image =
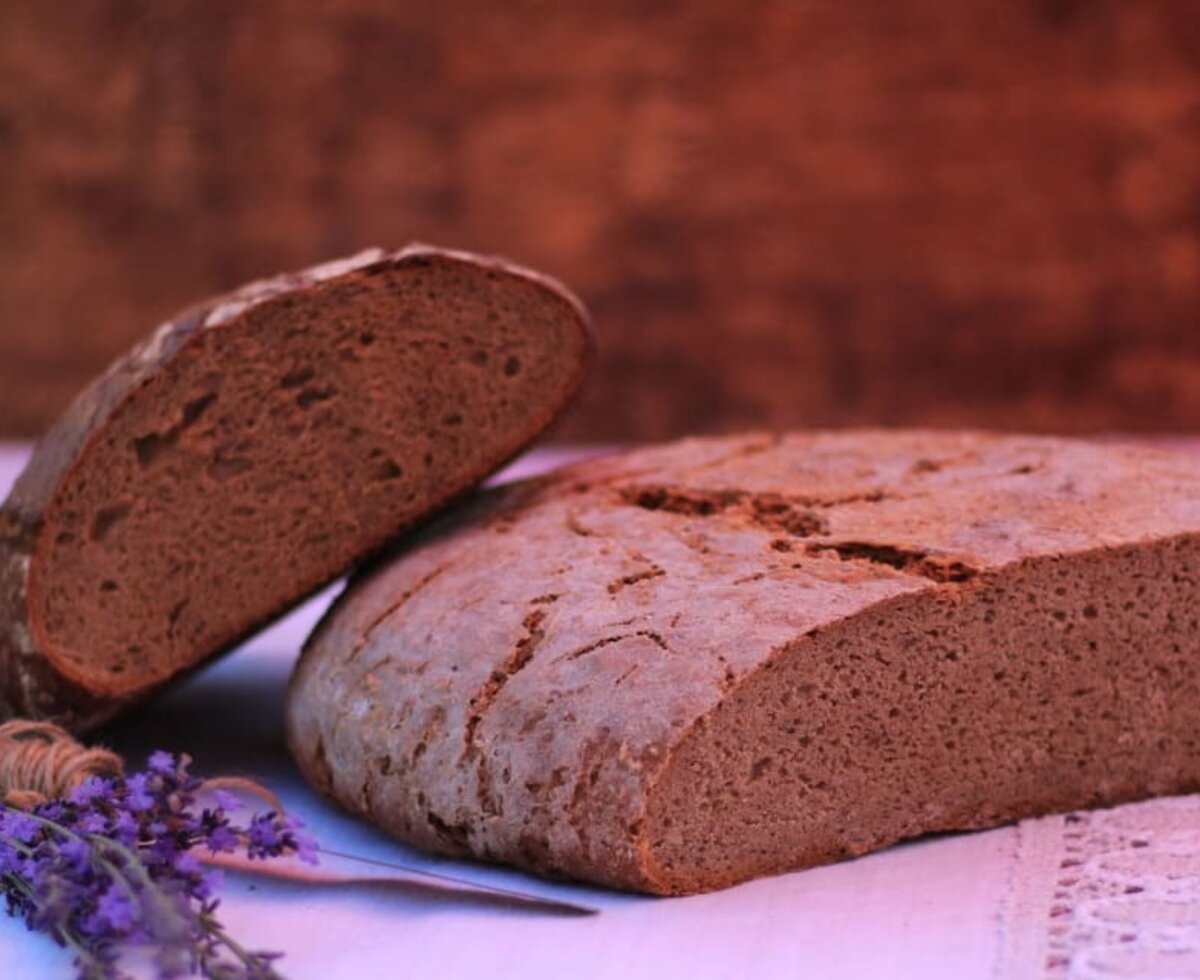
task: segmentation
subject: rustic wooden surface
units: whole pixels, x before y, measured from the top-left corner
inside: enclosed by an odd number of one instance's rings
[[[759,0],[547,5],[519,0],[400,5],[372,0],[176,0],[172,2],[6,0],[0,4],[0,434],[35,432],[97,368],[177,306],[245,279],[376,244],[418,239],[508,254],[565,278],[593,307],[604,351],[585,397],[558,433],[573,439],[636,439],[767,424],[950,423],[1071,430],[1200,429],[1200,6],[1193,0],[992,2]]]

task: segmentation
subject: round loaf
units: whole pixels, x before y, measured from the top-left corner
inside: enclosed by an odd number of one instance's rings
[[[586,314],[569,292],[544,277],[494,259],[414,245],[393,254],[374,249],[336,262],[257,283],[194,307],[166,324],[83,392],[43,440],[0,511],[0,719],[17,714],[85,730],[221,652],[469,488],[524,447],[556,417],[580,383],[591,346]]]
[[[287,735],[298,763],[315,787],[418,847],[658,894],[689,893],[855,855],[927,832],[979,828],[1032,815],[1200,788],[1200,470],[1192,456],[1053,439],[916,431],[694,439],[573,466],[544,478],[499,489],[426,533],[352,585],[313,635],[295,672],[289,698]]]

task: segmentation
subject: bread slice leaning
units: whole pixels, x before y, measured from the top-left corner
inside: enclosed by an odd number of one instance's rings
[[[294,674],[288,708],[288,740],[313,785],[415,846],[651,893],[686,894],[855,855],[927,832],[986,827],[1025,816],[1200,789],[1200,460],[1190,456],[1053,439],[917,432],[861,432],[691,440],[577,465],[543,479],[501,489],[426,534],[348,589],[311,639]]]
[[[416,245],[393,254],[374,249],[348,259],[257,283],[191,309],[162,327],[83,392],[42,441],[0,512],[0,716],[49,718],[79,730],[94,726],[125,705],[227,648],[483,478],[545,430],[578,387],[591,349],[587,318],[578,301],[556,282],[497,260]]]

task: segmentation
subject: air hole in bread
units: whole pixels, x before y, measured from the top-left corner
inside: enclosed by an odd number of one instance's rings
[[[371,472],[373,480],[380,481],[387,481],[399,479],[404,475],[403,469],[393,460],[389,458],[385,458],[375,465]]]
[[[336,388],[332,386],[311,386],[301,390],[296,399],[296,404],[302,409],[306,409],[315,404],[329,400],[337,394]]]
[[[210,392],[193,400],[186,404],[183,412],[181,429],[189,428],[198,422],[202,417],[217,401],[217,394]]]
[[[280,381],[280,387],[284,389],[298,388],[304,385],[315,377],[315,370],[310,366],[305,366],[291,370],[282,377]]]
[[[152,433],[137,437],[132,441],[138,463],[144,468],[149,468],[173,445],[175,433],[168,430],[166,434]]]
[[[90,529],[90,537],[93,542],[99,543],[103,542],[111,530],[127,517],[133,506],[127,502],[123,502],[118,504],[101,508],[94,515]]]

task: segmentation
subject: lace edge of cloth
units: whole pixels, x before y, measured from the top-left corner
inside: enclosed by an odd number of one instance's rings
[[[1105,810],[1077,812],[1021,822],[1017,828],[1017,843],[1001,923],[1000,963],[995,980],[1163,980],[1200,977],[1200,795],[1149,800]]]

